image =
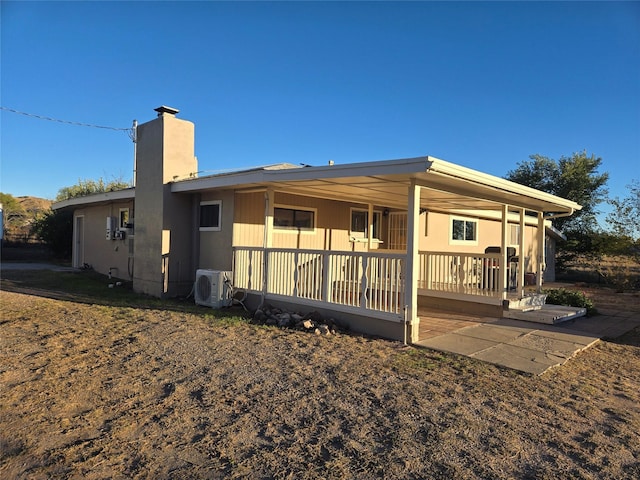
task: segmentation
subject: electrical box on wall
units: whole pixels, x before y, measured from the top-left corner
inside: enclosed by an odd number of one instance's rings
[[[108,240],[112,240],[115,238],[116,226],[116,217],[112,217],[108,216],[110,217],[106,217],[106,239]]]
[[[124,240],[126,236],[126,234],[124,230],[116,230],[115,233],[115,239]]]

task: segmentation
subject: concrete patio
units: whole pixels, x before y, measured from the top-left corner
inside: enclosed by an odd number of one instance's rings
[[[640,325],[640,316],[629,312],[617,311],[603,311],[599,316],[575,318],[555,325],[548,325],[513,319],[503,318],[499,319],[435,310],[426,310],[419,313],[421,321],[420,338],[414,345],[441,351],[454,353],[539,376],[550,368],[563,364],[576,354],[604,338],[616,338]]]

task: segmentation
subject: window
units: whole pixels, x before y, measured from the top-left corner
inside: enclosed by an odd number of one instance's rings
[[[519,245],[520,239],[520,227],[519,225],[515,225],[511,224],[509,230],[509,244],[512,245]]]
[[[351,221],[350,234],[355,237],[362,238],[368,238],[368,211],[366,210],[351,209]],[[380,239],[381,211],[375,211],[373,217],[373,238]]]
[[[221,231],[221,201],[217,201],[205,201],[200,203],[200,231]]]
[[[274,215],[273,224],[275,228],[292,230],[313,231],[315,227],[315,211],[311,210],[292,207],[274,207]]]
[[[119,229],[125,229],[129,223],[129,208],[123,208],[119,209]]]
[[[461,218],[457,218],[453,217],[451,224],[451,229],[450,244],[468,244],[470,243],[477,244],[478,237],[477,236],[478,224],[477,220],[473,220]]]

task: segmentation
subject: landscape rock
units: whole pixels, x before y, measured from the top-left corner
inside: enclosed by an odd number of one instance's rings
[[[318,326],[319,333],[322,335],[330,335],[331,332],[330,331],[329,326],[325,324],[322,324]]]
[[[312,311],[303,317],[304,320],[309,319],[316,323],[320,323],[324,320],[323,319],[322,315],[318,312],[316,311]]]
[[[277,316],[277,319],[278,317],[277,323],[279,327],[289,327],[291,323],[291,318],[290,314],[286,313],[282,313]]]
[[[254,312],[253,319],[256,323],[283,328],[295,328],[306,331],[325,336],[338,333],[339,327],[338,323],[334,318],[324,319],[320,312],[314,311],[310,312],[304,315],[297,312],[291,312],[266,304]]]

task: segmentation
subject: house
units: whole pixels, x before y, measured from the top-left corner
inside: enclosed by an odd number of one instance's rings
[[[73,265],[79,267],[89,263],[96,271],[131,281],[135,291],[159,297],[186,295],[192,290],[198,269],[227,271],[234,289],[246,295],[246,304],[255,308],[262,302],[329,314],[359,331],[390,338],[418,341],[421,307],[477,312],[500,317],[513,301],[523,301],[532,288],[539,292],[551,259],[546,256],[545,238],[550,232],[557,237],[550,222],[556,217],[570,215],[581,207],[574,202],[429,156],[387,161],[319,166],[272,165],[199,177],[194,148],[194,123],[176,117],[178,110],[163,106],[156,109],[158,117],[136,128],[135,188],[69,199],[55,204],[52,208],[74,210]]]

